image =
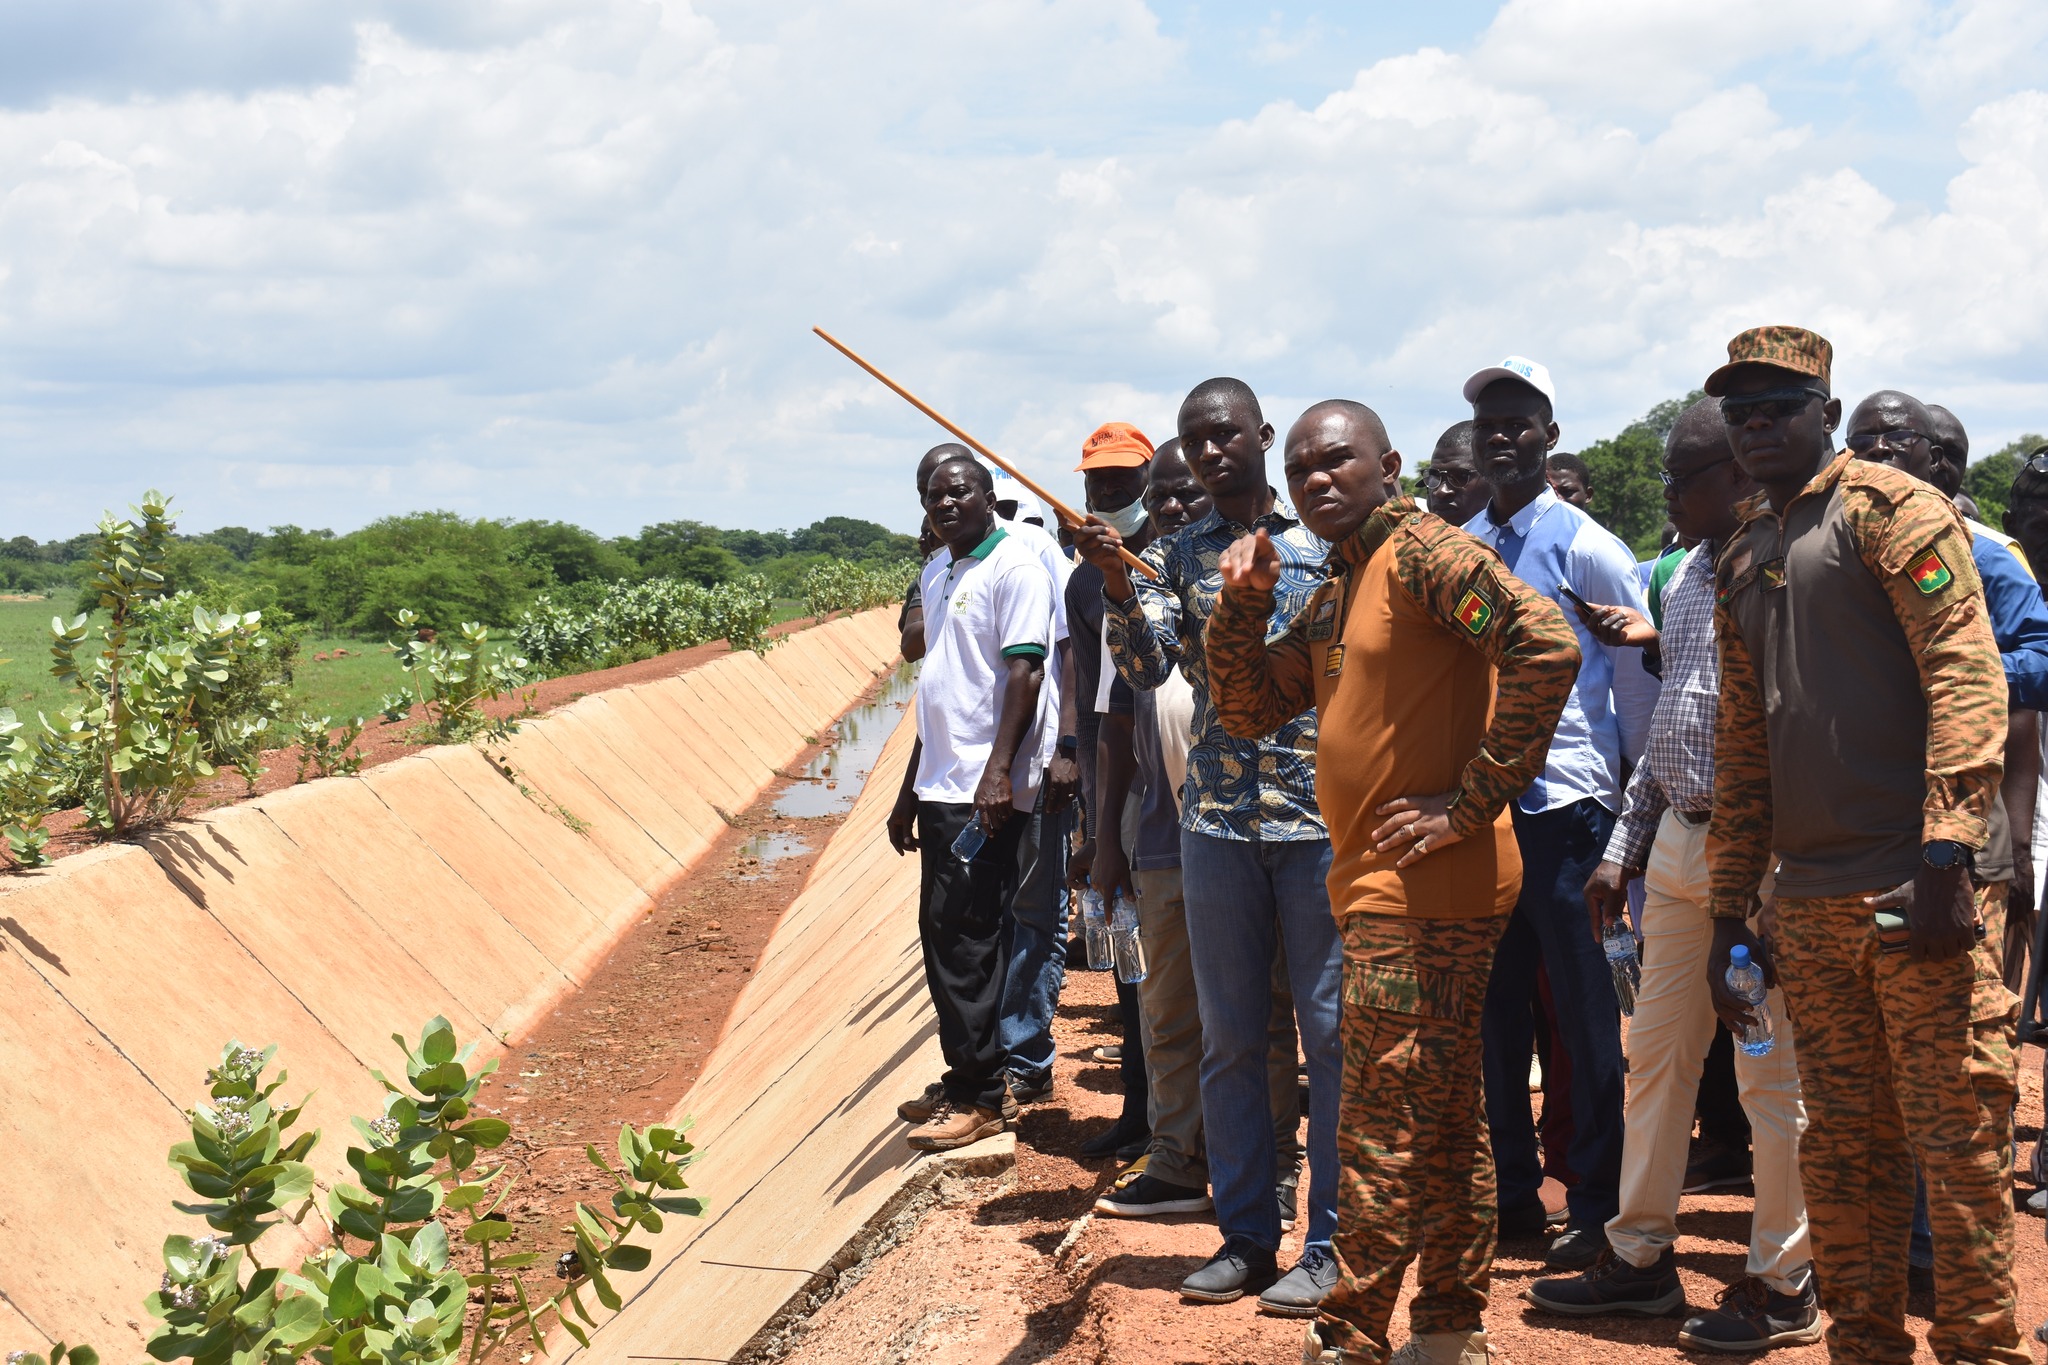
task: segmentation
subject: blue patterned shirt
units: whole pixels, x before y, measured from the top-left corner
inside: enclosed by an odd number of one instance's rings
[[[1218,558],[1233,541],[1264,527],[1279,556],[1282,570],[1267,638],[1281,636],[1326,577],[1327,544],[1299,522],[1284,501],[1276,498],[1274,509],[1249,527],[1225,520],[1216,511],[1146,548],[1141,557],[1161,573],[1157,580],[1133,573],[1137,596],[1133,604],[1105,603],[1105,637],[1118,674],[1134,689],[1154,690],[1177,665],[1193,691],[1192,744],[1188,753],[1181,822],[1184,829],[1228,840],[1282,842],[1327,839],[1315,795],[1316,714],[1311,708],[1259,741],[1236,740],[1218,724],[1205,669],[1205,630],[1222,586]]]

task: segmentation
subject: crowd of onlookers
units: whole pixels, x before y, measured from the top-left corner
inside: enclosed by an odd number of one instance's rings
[[[1739,1353],[1822,1339],[1837,1360],[1906,1360],[1905,1295],[1933,1292],[1931,1345],[1941,1361],[2023,1361],[2012,1278],[2014,1165],[2045,1181],[2042,1152],[2014,1146],[2018,1030],[2039,1010],[2036,813],[2048,687],[2048,446],[2023,465],[2000,530],[1957,510],[1969,442],[1953,413],[1885,390],[1842,412],[1827,341],[1796,327],[1742,333],[1664,442],[1665,549],[1644,561],[1591,514],[1593,472],[1557,447],[1556,387],[1544,366],[1513,356],[1464,382],[1470,414],[1439,436],[1416,482],[1375,413],[1345,399],[1315,404],[1278,441],[1250,388],[1229,378],[1195,386],[1164,443],[1111,421],[1082,445],[1086,521],[1062,525],[1022,486],[957,444],[933,447],[915,469],[928,560],[902,611],[904,654],[921,660],[916,744],[888,829],[898,851],[921,853],[920,935],[946,1073],[900,1107],[913,1147],[949,1150],[992,1135],[1054,1090],[1053,1016],[1068,969],[1114,963],[1124,1038],[1095,1059],[1122,1068],[1123,1114],[1082,1150],[1120,1165],[1096,1210],[1126,1218],[1213,1213],[1224,1242],[1180,1292],[1309,1320],[1304,1360],[1477,1365],[1495,1239],[1542,1237],[1552,1270],[1523,1294],[1540,1313],[1663,1315],[1686,1307],[1674,1260],[1682,1194],[1749,1187],[1755,1198],[1746,1271],[1680,1331],[1685,1345]],[[1409,1341],[1394,1352],[1388,1323],[1407,1264],[1420,1259]],[[1276,1259],[1298,1216],[1308,1221],[1294,1265]]]

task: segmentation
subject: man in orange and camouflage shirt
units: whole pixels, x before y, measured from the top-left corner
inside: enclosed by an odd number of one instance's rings
[[[2026,1362],[2015,1317],[2011,1149],[2016,1001],[2000,979],[2001,886],[1974,887],[1971,858],[1983,847],[2002,762],[2008,694],[1964,523],[1939,491],[1896,470],[1832,450],[1842,405],[1829,395],[1830,343],[1805,329],[1767,326],[1738,335],[1704,389],[1720,399],[1734,459],[1762,488],[1717,566],[1722,689],[1716,728],[1717,779],[1708,845],[1715,941],[1707,971],[1718,1014],[1738,1030],[1750,1016],[1723,981],[1733,946],[1757,946],[1745,925],[1766,870],[1776,858],[1774,964],[1799,1035],[1798,1067],[1809,1118],[1800,1160],[1833,1361],[1909,1362],[1915,1346],[1903,1323],[1915,1160],[1926,1174],[1934,1220],[1937,1302],[1928,1342],[1940,1362]],[[1903,931],[1882,932],[1879,915],[1903,918]]]
[[[1388,1329],[1404,1270],[1419,1251],[1423,1262],[1404,1361],[1485,1362],[1482,1324],[1498,1214],[1482,1101],[1480,1015],[1497,941],[1520,888],[1521,860],[1505,804],[1537,776],[1581,661],[1576,636],[1554,604],[1514,576],[1488,547],[1402,498],[1388,498],[1401,466],[1378,417],[1358,403],[1331,401],[1310,408],[1288,433],[1284,466],[1294,504],[1311,530],[1331,543],[1332,580],[1319,588],[1285,635],[1266,643],[1280,561],[1263,531],[1232,543],[1218,560],[1225,587],[1207,630],[1208,673],[1221,725],[1241,739],[1261,735],[1316,706],[1318,799],[1332,842],[1329,897],[1344,937],[1337,1255],[1340,1275],[1310,1329],[1304,1360],[1377,1364],[1389,1358]]]

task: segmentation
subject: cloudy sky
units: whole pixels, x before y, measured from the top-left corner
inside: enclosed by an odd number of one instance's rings
[[[442,506],[473,515],[563,517],[611,534],[674,516],[769,528],[842,512],[912,527],[909,467],[939,433],[807,333],[832,329],[998,449],[1065,487],[1082,437],[1103,419],[1131,420],[1162,438],[1187,387],[1216,372],[1248,379],[1278,426],[1322,396],[1370,401],[1412,455],[1458,416],[1461,377],[1511,351],[1543,359],[1557,377],[1566,447],[1603,436],[1704,376],[1732,331],[1763,321],[1813,324],[1837,343],[1839,392],[1901,386],[1957,410],[1980,453],[2048,419],[2048,91],[2048,8],[2034,0],[1567,0],[1254,6],[1153,0],[697,0],[0,0],[0,535],[68,535],[152,484],[177,494],[188,529],[287,522],[348,528],[390,512]]]

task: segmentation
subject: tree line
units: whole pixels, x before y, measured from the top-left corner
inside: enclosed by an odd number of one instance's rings
[[[384,634],[394,627],[399,610],[413,610],[423,624],[447,630],[466,620],[509,625],[543,594],[569,608],[598,601],[610,585],[668,579],[710,586],[758,574],[778,597],[802,598],[809,570],[831,563],[890,564],[916,556],[916,539],[860,519],[832,516],[795,531],[725,529],[689,519],[644,526],[636,535],[607,538],[562,521],[469,519],[441,510],[388,517],[347,533],[281,524],[261,533],[238,525],[174,538],[165,557],[166,592],[189,590],[337,633]],[[24,536],[0,543],[0,591],[48,593],[84,611],[91,534],[42,543]]]

